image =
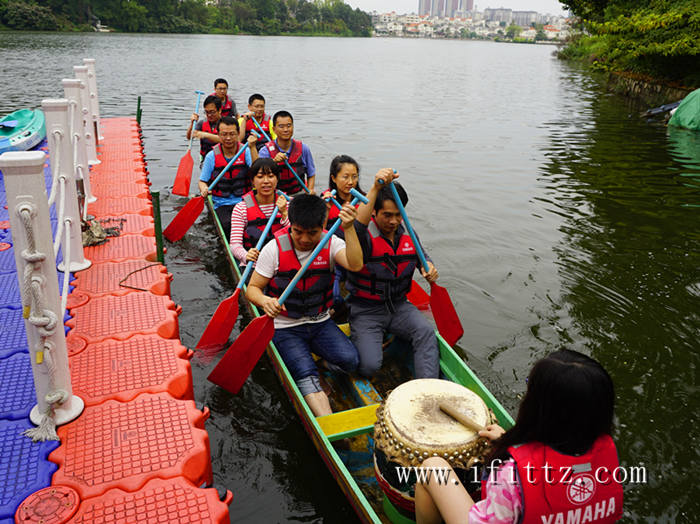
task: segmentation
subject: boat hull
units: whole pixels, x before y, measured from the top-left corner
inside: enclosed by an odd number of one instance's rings
[[[0,154],[11,151],[26,151],[36,146],[46,137],[45,120],[42,110],[21,109],[10,114],[0,119]],[[2,122],[18,121],[15,127],[3,127]]]

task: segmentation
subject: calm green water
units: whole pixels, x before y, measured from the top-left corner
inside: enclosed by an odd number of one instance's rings
[[[96,57],[103,117],[133,114],[138,94],[143,96],[145,148],[154,189],[161,189],[165,224],[184,201],[167,193],[178,162],[187,147],[184,133],[197,89],[210,90],[214,77],[225,76],[240,109],[251,92],[264,92],[270,110],[287,109],[295,115],[296,135],[311,146],[323,187],[331,157],[342,152],[358,158],[366,186],[378,167],[396,167],[411,198],[408,210],[454,299],[467,333],[460,343],[473,367],[498,398],[515,414],[531,363],[561,346],[592,354],[610,371],[618,392],[616,441],[623,465],[647,467],[647,484],[626,485],[625,521],[692,522],[700,509],[693,485],[698,466],[698,352],[700,341],[700,136],[639,119],[640,107],[604,91],[598,78],[551,57],[552,47],[452,41],[203,36],[0,34],[0,115],[62,94],[60,82],[83,57]],[[193,360],[197,400],[211,407],[210,432],[216,482],[233,490],[232,522],[353,522],[354,515],[314,451],[265,359],[241,394],[234,398],[204,381],[212,364]],[[183,241],[169,248],[166,263],[175,276],[173,299],[182,305],[181,336],[185,345],[194,346],[217,302],[232,292],[225,265],[205,220]]]

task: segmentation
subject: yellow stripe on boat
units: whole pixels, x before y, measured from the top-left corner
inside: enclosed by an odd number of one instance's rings
[[[376,421],[376,411],[380,404],[373,404],[368,406],[347,410],[316,418],[317,422],[328,439],[333,441],[351,437],[361,434],[371,432]]]

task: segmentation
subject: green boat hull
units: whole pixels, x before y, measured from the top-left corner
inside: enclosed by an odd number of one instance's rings
[[[331,441],[366,435],[371,437],[373,426],[369,425],[345,434],[328,437],[307,405],[273,343],[270,343],[266,350],[267,354],[280,381],[320,456],[327,466],[356,513],[361,522],[377,524],[384,523],[404,524],[413,521],[407,518],[383,495],[378,500],[376,496],[370,499],[358,483],[357,473],[353,475],[339,454],[333,446]],[[513,419],[509,414],[458,355],[436,331],[440,350],[440,369],[448,379],[463,385],[478,394],[493,412],[502,426],[509,429],[513,424]],[[347,409],[359,408],[381,400],[370,383],[361,379],[351,379],[354,387],[353,399],[357,404]],[[236,283],[240,280],[241,274],[238,263],[234,258],[217,217],[210,197],[207,197],[207,204]],[[256,307],[243,298],[245,304],[251,316],[255,317],[261,314]],[[369,467],[373,469],[373,463],[370,458],[366,468],[360,468],[364,473],[365,479]],[[373,450],[370,446],[368,450],[370,457]],[[356,463],[352,470],[358,472]]]
[[[0,154],[11,151],[25,151],[31,149],[39,144],[46,137],[45,120],[44,114],[41,110],[21,109],[10,114],[0,119]],[[1,124],[4,122],[11,122],[14,121],[18,123],[13,127],[6,127]]]

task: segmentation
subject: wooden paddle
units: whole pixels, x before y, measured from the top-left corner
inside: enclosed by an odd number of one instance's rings
[[[249,260],[245,269],[233,294],[220,303],[202,335],[196,347],[198,349],[203,349],[223,346],[227,341],[237,319],[239,311],[238,304],[241,289],[245,284],[252,270],[254,262]],[[259,252],[263,246],[278,213],[278,208],[276,205],[269,219],[255,248]],[[287,197],[284,193],[278,192],[278,194]]]
[[[181,159],[179,164],[173,186],[172,193],[181,196],[187,196],[189,192],[193,167],[193,160],[191,154],[191,149],[194,136],[194,128],[191,133],[191,137],[189,142],[188,149]],[[205,93],[201,91],[194,91],[197,95],[197,101],[195,107],[194,113],[198,112],[201,96]]]
[[[312,193],[308,188],[304,182],[292,167],[286,158],[284,161],[287,167],[292,173],[296,178],[303,188],[307,193]],[[270,136],[265,132],[257,121],[253,115],[252,119],[255,125],[265,138],[268,142],[272,140]]]
[[[174,242],[180,240],[194,223],[204,207],[204,197],[199,195],[190,199],[187,203],[173,219],[163,232],[163,234],[169,241]],[[249,145],[247,142],[239,150],[233,158],[221,172],[209,187],[211,191],[219,181],[232,166],[239,156],[245,152]]]
[[[440,286],[435,283],[431,282],[430,304],[438,330],[443,338],[452,346],[463,336],[464,331],[453,304],[446,289]],[[389,184],[394,197],[395,203],[401,214],[405,225],[410,235],[422,266],[427,273],[428,267],[422,248],[411,225],[403,205],[393,182]]]
[[[264,314],[254,319],[237,338],[208,377],[208,380],[234,394],[238,392],[252,371],[274,334],[274,319]],[[313,261],[341,224],[339,219],[324,236],[304,264],[298,271],[278,300],[279,304],[283,304]],[[367,199],[360,193],[352,189],[353,199],[350,205],[355,205],[359,200],[367,203]]]

